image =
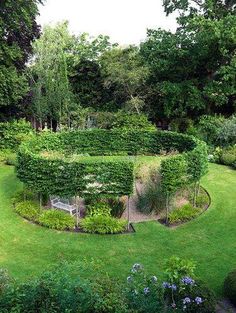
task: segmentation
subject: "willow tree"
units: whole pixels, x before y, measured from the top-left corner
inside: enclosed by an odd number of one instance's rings
[[[41,128],[45,122],[49,122],[51,129],[53,124],[60,127],[62,121],[66,120],[69,124],[69,107],[72,100],[72,96],[68,79],[68,69],[67,62],[68,52],[73,45],[73,37],[69,34],[67,21],[62,23],[58,23],[55,27],[47,26],[44,28],[42,36],[34,42],[34,56],[31,61],[30,68],[30,73],[33,95],[33,103],[31,107],[32,112],[31,112],[35,119],[39,121]]]

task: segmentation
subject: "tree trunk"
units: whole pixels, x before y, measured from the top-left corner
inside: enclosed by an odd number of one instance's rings
[[[42,207],[42,195],[43,194],[39,193],[39,200],[40,210]]]
[[[127,218],[128,222],[127,229],[129,232],[130,224],[130,209],[129,200],[130,200],[128,195],[127,200]]]
[[[166,198],[166,223],[168,226],[169,222],[169,193],[167,193]]]

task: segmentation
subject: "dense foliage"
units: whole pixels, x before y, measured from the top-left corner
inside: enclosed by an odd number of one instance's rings
[[[33,134],[33,130],[30,124],[30,123],[27,122],[23,120],[18,120],[20,121],[4,122],[0,123],[0,150],[5,149],[16,151],[18,147],[22,142],[27,140],[31,138]]]
[[[6,271],[2,270],[0,272],[1,291],[0,296],[0,310],[4,313],[10,312],[27,313],[43,312],[64,313],[68,312],[75,313],[144,313],[148,312],[153,313],[167,313],[174,312],[215,313],[215,301],[214,296],[210,290],[192,276],[182,275],[177,280],[175,273],[187,273],[185,264],[190,265],[191,261],[172,258],[171,263],[175,262],[175,271],[172,275],[172,269],[166,277],[170,280],[162,283],[159,276],[151,275],[146,272],[141,264],[135,263],[132,267],[126,282],[119,280],[114,281],[107,274],[100,271],[99,264],[95,263],[82,262],[67,263],[63,262],[58,265],[54,265],[51,269],[43,272],[39,277],[33,278],[22,283],[12,281]],[[94,276],[86,275],[90,266],[92,266],[97,270]],[[173,276],[176,279],[172,282]]]
[[[38,222],[43,226],[53,229],[60,230],[73,230],[75,227],[75,221],[74,217],[62,211],[57,210],[53,210],[49,209],[51,210],[46,210],[41,213],[37,220],[37,222]]]
[[[191,204],[186,204],[181,207],[174,210],[169,214],[169,222],[170,224],[179,223],[185,222],[190,220],[194,218],[200,214],[202,209],[193,207]]]
[[[235,305],[236,305],[236,270],[233,270],[233,271],[229,273],[225,280],[224,285],[224,292],[226,297]]]
[[[32,201],[21,201],[23,202],[18,202],[15,207],[15,211],[20,215],[25,218],[31,221],[37,221],[39,217],[42,212],[39,205],[36,202]]]
[[[19,106],[20,102],[27,92],[29,90],[27,80],[24,75],[25,65],[32,50],[31,42],[39,36],[39,27],[36,22],[36,17],[38,14],[37,4],[43,2],[40,0],[33,0],[27,1],[21,0],[17,1],[9,0],[4,0],[0,2],[0,79],[1,83],[0,88],[0,116],[1,120],[5,116],[14,116],[19,109],[15,110]]]
[[[86,232],[90,233],[107,234],[113,234],[120,233],[124,232],[127,228],[127,221],[125,220],[121,220],[113,217],[109,215],[103,214],[104,212],[103,210],[102,214],[96,214],[91,216],[85,217],[85,218],[81,220],[80,225],[82,229]]]
[[[110,154],[131,154],[133,155],[141,153],[157,153],[161,150],[171,151],[172,150],[185,151],[190,150],[189,153],[198,147],[198,142],[191,137],[181,134],[168,132],[148,131],[138,131],[116,130],[112,131],[98,130],[92,130],[88,131],[66,132],[55,134],[50,134],[42,135],[21,146],[18,156],[18,162],[17,169],[18,177],[29,187],[38,192],[45,193],[50,195],[69,196],[92,194],[108,195],[127,195],[132,194],[134,183],[134,157],[121,156],[111,157],[101,157],[103,155]],[[168,168],[172,176],[174,172],[171,166],[176,166],[174,159]],[[185,161],[182,156],[178,156],[177,159],[183,163],[183,172],[185,165]],[[85,156],[85,154],[101,155],[101,156]]]

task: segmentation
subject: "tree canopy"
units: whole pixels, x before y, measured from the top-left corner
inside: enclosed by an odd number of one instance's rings
[[[27,1],[21,0],[17,1],[9,0],[2,0],[0,3],[0,78],[1,82],[0,87],[0,104],[1,114],[15,114],[15,106],[18,105],[23,96],[25,95],[28,90],[28,85],[24,75],[25,66],[32,51],[32,41],[39,37],[40,29],[36,22],[36,17],[38,14],[38,9],[37,4],[43,2],[39,0],[33,0]]]

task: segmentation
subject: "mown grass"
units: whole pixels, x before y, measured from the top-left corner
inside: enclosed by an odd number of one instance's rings
[[[222,293],[222,284],[226,274],[236,266],[236,210],[235,206],[236,194],[236,171],[224,166],[210,164],[210,171],[204,178],[202,184],[209,192],[212,198],[212,204],[208,211],[193,221],[174,229],[169,229],[156,222],[146,222],[135,225],[136,233],[121,235],[95,235],[60,232],[44,228],[30,223],[24,220],[15,213],[11,205],[11,198],[17,190],[21,189],[21,184],[16,178],[13,167],[1,165],[0,169],[0,266],[8,269],[11,275],[18,279],[23,280],[32,275],[40,274],[47,267],[63,259],[73,261],[87,259],[100,260],[102,268],[119,279],[125,279],[128,271],[132,264],[136,262],[142,263],[150,273],[158,274],[162,269],[165,260],[174,255],[195,260],[198,265],[198,274],[210,287],[214,289],[219,297]],[[92,275],[96,269],[92,267],[87,275]]]

